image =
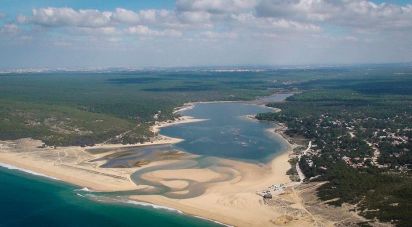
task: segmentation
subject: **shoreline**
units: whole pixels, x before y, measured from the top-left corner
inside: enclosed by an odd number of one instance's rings
[[[247,219],[256,220],[261,218],[258,213],[263,212],[267,215],[276,215],[271,209],[261,204],[261,197],[256,195],[256,191],[266,187],[274,183],[286,183],[290,181],[285,172],[289,169],[288,159],[291,150],[285,150],[277,155],[268,163],[262,167],[254,164],[230,160],[221,160],[225,163],[240,172],[234,181],[224,182],[210,186],[204,194],[198,197],[181,200],[169,199],[162,196],[133,196],[128,199],[134,201],[148,203],[155,206],[157,205],[179,210],[187,215],[198,217],[229,226],[248,226],[254,222]],[[71,184],[97,192],[124,191],[136,189],[138,187],[130,179],[130,175],[139,168],[125,169],[78,168],[73,164],[74,169],[70,164],[58,165],[32,157],[24,152],[19,152],[11,153],[0,151],[0,162],[6,163],[14,169],[28,173]],[[223,199],[227,196],[236,196],[235,201],[239,200],[248,201],[248,204],[254,204],[254,211],[235,206],[230,209],[225,205],[220,204],[219,199]],[[248,189],[237,192],[237,183],[242,187],[247,186]],[[194,174],[190,169],[179,172],[182,174]],[[144,167],[160,165],[163,161],[159,161]],[[235,218],[244,215],[248,218],[245,220]],[[224,192],[220,197],[216,195],[217,192]],[[199,209],[206,205],[211,208],[205,209]],[[64,152],[70,152],[74,148],[69,148]],[[218,212],[207,212],[211,209],[215,210]],[[269,218],[264,224],[270,224]],[[97,171],[95,172],[88,172],[87,170]],[[171,170],[168,172],[172,173],[175,171]],[[200,180],[200,175],[196,174]]]
[[[277,132],[275,126],[271,131],[285,141],[289,147],[274,156],[269,162],[261,165],[226,159],[218,159],[235,174],[233,179],[214,184],[210,184],[202,195],[187,199],[172,199],[159,195],[137,195],[129,198],[134,201],[163,206],[181,211],[185,214],[223,224],[227,223],[231,225],[241,226],[260,225],[264,226],[272,225],[284,216],[288,209],[273,207],[267,205],[261,196],[255,193],[273,184],[290,184],[291,182],[286,172],[290,167],[288,160],[293,151],[293,145],[281,134]],[[153,133],[157,134],[154,141],[138,144],[101,144],[84,148],[76,147],[36,148],[38,141],[27,139],[27,144],[22,143],[24,152],[17,152],[19,145],[9,147],[8,151],[3,149],[14,141],[3,141],[0,145],[0,161],[19,168],[55,178],[59,180],[95,191],[119,191],[132,190],[139,187],[131,181],[130,175],[138,169],[157,166],[168,162],[167,160],[154,162],[142,167],[123,168],[101,168],[98,163],[90,165],[89,161],[103,156],[88,153],[85,149],[102,148],[114,149],[177,143],[184,140],[177,138],[173,138],[158,134],[161,128],[173,125],[204,121],[208,119],[198,119],[188,116],[183,116],[172,121],[158,122],[152,126]],[[165,170],[163,175],[151,175],[152,179],[158,178],[159,182],[166,182],[176,178],[176,172],[182,181],[189,179],[186,175],[194,174],[192,169],[183,169],[178,172],[174,170]],[[303,206],[299,198],[291,192],[285,194],[275,195],[279,201],[292,201],[299,207]],[[201,181],[215,178],[222,173],[216,172],[211,175],[202,171],[196,174],[196,179]],[[174,114],[192,108],[197,103],[212,103],[210,102],[197,102],[195,103],[188,103],[176,109]],[[310,224],[314,222],[302,219],[287,221],[293,226]],[[45,153],[54,151],[54,159],[42,160],[41,153]],[[61,161],[60,153],[66,155],[68,161]],[[217,101],[221,102],[242,102],[240,101]],[[249,103],[255,106],[260,104]]]
[[[241,161],[229,160],[223,160],[225,165],[229,165],[239,171],[235,179],[210,186],[205,193],[198,197],[186,199],[170,199],[162,196],[144,195],[137,195],[130,198],[132,200],[170,207],[181,211],[185,214],[197,217],[198,216],[230,226],[249,226],[259,224],[259,226],[266,226],[271,224],[270,216],[281,216],[283,212],[277,212],[262,203],[262,198],[256,192],[265,188],[276,182],[281,183],[290,183],[289,177],[285,173],[290,167],[288,161],[291,150],[287,149],[277,155],[269,162],[263,166],[252,163],[245,163]],[[193,173],[188,168],[187,172]],[[237,187],[243,187],[239,191]],[[248,208],[253,207],[253,209]]]
[[[158,136],[175,139],[182,141],[184,140],[179,138],[174,138],[166,136],[159,134],[161,128],[167,127],[175,125],[184,124],[200,122],[209,120],[207,119],[199,119],[189,116],[182,116],[172,120],[165,121],[159,122],[155,122],[151,129],[153,133],[158,134]],[[177,111],[180,112],[185,110],[187,109],[182,109],[180,110]]]
[[[32,175],[49,179],[50,180],[61,181],[60,179],[50,176],[40,173],[27,169],[22,168],[9,164],[5,164],[7,163],[0,162],[0,167],[3,168],[11,170],[15,170],[21,172],[31,175]]]
[[[0,152],[0,162],[9,165],[9,167],[28,173],[35,175],[39,175],[43,177],[64,182],[81,187],[85,187],[91,190],[96,191],[108,192],[109,191],[123,191],[135,189],[135,186],[130,182],[128,174],[132,171],[125,171],[109,169],[97,168],[95,166],[79,165],[76,161],[59,163],[58,157],[52,160],[41,157],[46,153],[50,153],[51,149],[48,151],[16,152],[12,150],[6,150],[2,149]],[[86,151],[70,147],[63,149],[53,149],[53,151],[57,153],[57,156],[62,153],[70,153],[70,156],[75,156]]]

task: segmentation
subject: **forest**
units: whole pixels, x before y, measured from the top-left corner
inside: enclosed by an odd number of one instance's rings
[[[407,227],[412,221],[411,137],[412,125],[412,68],[407,65],[364,65],[360,66],[305,68],[268,68],[248,70],[177,69],[157,70],[92,72],[0,73],[0,140],[11,140],[29,137],[42,140],[48,146],[88,146],[100,143],[141,143],[149,140],[154,136],[149,127],[156,122],[176,118],[172,111],[186,102],[222,100],[249,100],[283,91],[298,93],[281,103],[271,103],[267,105],[282,109],[277,113],[263,113],[256,115],[257,119],[285,123],[288,128],[286,132],[290,137],[299,136],[312,141],[313,147],[298,163],[309,181],[328,182],[319,188],[318,197],[333,205],[354,204],[359,212],[366,217]],[[297,163],[295,159],[290,161],[293,165]]]
[[[308,181],[325,182],[318,190],[318,197],[332,205],[339,205],[346,203],[356,205],[356,210],[365,217],[395,224],[399,226],[409,226],[412,221],[412,178],[411,174],[412,160],[411,132],[412,128],[412,77],[393,73],[386,76],[377,76],[375,81],[372,76],[347,80],[343,79],[303,82],[296,86],[303,92],[288,98],[286,102],[267,104],[282,110],[277,113],[263,113],[256,115],[257,119],[285,123],[288,128],[286,132],[291,137],[302,136],[311,141],[313,145],[310,151],[300,159],[299,165]]]
[[[112,143],[135,143],[147,141],[153,136],[149,129],[155,120],[160,121],[174,119],[173,110],[186,102],[195,101],[224,100],[249,100],[259,96],[270,95],[270,88],[276,86],[271,72],[263,72],[259,73],[251,72],[222,72],[191,70],[177,70],[121,71],[110,72],[55,72],[33,73],[10,73],[0,74],[0,139],[7,140],[29,137],[42,140],[46,145],[55,146],[79,145],[85,146],[108,141]],[[158,119],[153,118],[156,113]]]

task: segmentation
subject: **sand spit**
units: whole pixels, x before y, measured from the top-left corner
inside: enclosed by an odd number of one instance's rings
[[[205,191],[202,195],[190,198],[182,199],[172,199],[165,196],[132,196],[131,199],[172,207],[191,215],[204,217],[224,223],[237,226],[268,226],[275,225],[270,221],[278,216],[283,215],[284,211],[278,211],[266,205],[261,197],[255,193],[275,183],[284,183],[286,184],[290,182],[286,172],[289,166],[287,161],[289,157],[288,153],[284,153],[274,158],[268,165],[260,165],[230,160],[220,160],[221,164],[233,170],[234,175],[230,180],[208,185]],[[195,178],[190,177],[190,180],[195,180],[199,182],[207,182],[215,179],[218,175],[224,173],[214,170],[213,174],[208,170],[199,170],[197,175],[192,169],[182,169],[175,172],[182,176],[182,181],[188,180],[188,176],[196,176]],[[177,175],[173,175],[174,170],[170,170],[166,172],[163,171],[158,174],[154,172],[160,180],[175,179]],[[297,226],[304,223],[300,220],[295,222],[293,225]],[[310,225],[310,220],[304,222]]]
[[[144,174],[144,178],[171,188],[176,195],[187,196],[189,184],[197,183],[204,187],[204,191],[199,195],[183,199],[176,199],[158,195],[140,195],[130,196],[131,200],[159,205],[179,210],[191,215],[198,216],[235,226],[267,226],[274,225],[273,220],[285,214],[287,210],[269,207],[256,192],[275,184],[289,184],[290,180],[286,174],[289,167],[289,153],[285,152],[274,158],[269,164],[261,165],[237,161],[222,159],[217,160],[220,166],[212,169],[187,168],[166,170],[160,169]],[[103,168],[99,167],[103,162],[90,162],[110,153],[91,154],[81,147],[38,148],[39,141],[28,139],[15,141],[4,141],[0,143],[0,162],[39,173],[95,191],[117,191],[134,190],[143,186],[138,186],[131,181],[130,175],[139,169],[152,168],[176,162],[176,160],[164,160],[154,161],[142,167],[130,168]],[[309,217],[304,215],[305,217],[290,221],[289,226],[311,225],[313,222]],[[301,207],[300,200],[295,194],[282,194],[277,196],[281,199],[289,199],[294,206]],[[232,177],[227,179],[228,171]],[[112,144],[110,148],[116,148]]]
[[[188,116],[182,116],[175,119],[176,120],[172,120],[161,122],[156,122],[152,127],[152,131],[157,134],[160,130],[161,128],[168,127],[174,125],[183,124],[199,122],[208,120],[206,119],[198,119]],[[183,140],[181,139],[173,138],[161,135],[158,136],[163,137],[170,139],[173,139],[169,142],[171,143],[175,143],[174,139],[175,140],[179,140],[179,142]]]
[[[212,166],[202,167],[196,164],[196,157],[187,153],[183,158],[179,156],[172,156],[167,159],[151,160],[147,165],[129,168],[105,168],[99,167],[106,162],[98,160],[103,157],[113,154],[122,149],[153,145],[177,143],[183,140],[158,135],[154,141],[142,144],[126,145],[102,144],[89,148],[73,147],[41,148],[41,141],[29,139],[0,142],[0,162],[20,168],[28,170],[96,191],[118,191],[135,190],[146,187],[167,189],[167,193],[163,194],[143,195],[138,194],[130,196],[130,200],[155,206],[167,207],[195,216],[234,226],[332,226],[339,222],[316,211],[315,206],[307,209],[305,198],[299,184],[290,180],[286,173],[290,166],[288,161],[293,153],[294,145],[289,144],[289,148],[284,152],[276,156],[267,164],[250,163],[219,158],[215,158]],[[153,127],[153,132],[158,133],[160,128],[176,124],[198,122],[206,119],[196,119],[184,116],[175,121],[156,123]],[[144,185],[136,185],[131,178],[132,174],[146,169],[150,170],[140,176],[148,184]],[[262,191],[278,188],[280,184],[282,189],[272,193],[272,199],[264,199],[261,195]],[[95,154],[86,150],[95,148],[106,151]],[[166,168],[182,161],[181,168]],[[187,104],[185,108],[190,108],[194,105]]]

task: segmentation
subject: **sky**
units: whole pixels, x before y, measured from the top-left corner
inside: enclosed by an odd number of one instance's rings
[[[388,63],[412,62],[412,0],[158,0],[141,0],[137,1],[115,0],[0,0],[0,69],[31,68],[52,68],[167,67],[264,65],[268,66],[289,65],[310,65]]]

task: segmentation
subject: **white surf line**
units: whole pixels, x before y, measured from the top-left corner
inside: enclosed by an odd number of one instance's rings
[[[15,170],[26,173],[33,175],[47,178],[55,180],[61,181],[60,179],[47,175],[33,171],[15,166],[8,164],[0,162],[0,167],[3,167],[11,170]]]
[[[127,203],[139,206],[144,206],[151,207],[155,209],[161,209],[170,211],[175,212],[179,214],[185,215],[208,221],[213,222],[217,224],[229,227],[234,227],[231,225],[229,225],[215,220],[199,216],[195,215],[191,215],[184,212],[180,210],[173,208],[165,206],[156,205],[151,203],[141,202],[136,201],[132,200],[127,200],[126,203]]]
[[[220,225],[229,227],[233,227],[234,226],[230,225],[211,219],[195,215],[193,215],[189,214],[177,209],[169,207],[146,202],[142,202],[128,199],[129,200],[116,199],[108,201],[109,200],[101,199],[98,198],[107,198],[111,199],[110,197],[100,196],[92,194],[83,195],[79,193],[75,194],[80,197],[87,198],[88,196],[100,202],[109,202],[110,204],[110,201],[123,203],[130,204],[137,206],[149,207],[155,209],[161,210],[165,210],[170,212],[174,212],[178,214],[184,215],[212,222]],[[78,191],[93,192],[86,187],[84,188],[80,189],[76,189],[73,191]]]
[[[184,212],[180,211],[180,210],[165,206],[156,205],[151,203],[142,202],[131,200],[127,200],[126,203],[127,203],[139,206],[143,206],[150,207],[156,209],[161,209],[170,211],[175,212],[180,214],[184,214]]]
[[[217,224],[229,227],[235,227],[231,225],[230,225],[214,220],[199,216],[195,215],[192,216],[194,217],[205,220],[216,223]]]
[[[85,187],[80,189],[75,189],[75,191],[80,191],[89,192],[93,192],[95,191],[88,189],[90,188]]]
[[[85,196],[79,193],[76,193],[77,196],[82,197],[84,198]]]

